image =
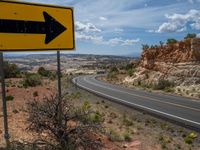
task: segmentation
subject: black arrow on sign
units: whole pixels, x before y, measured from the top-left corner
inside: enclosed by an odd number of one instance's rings
[[[32,21],[20,20],[16,20],[0,19],[0,33],[14,33],[31,34],[46,34],[45,43],[46,44],[50,43],[55,38],[66,30],[66,28],[52,17],[46,12],[43,12],[45,22]]]

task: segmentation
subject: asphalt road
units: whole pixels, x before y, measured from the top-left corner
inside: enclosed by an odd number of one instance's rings
[[[89,75],[87,76],[80,76],[73,79],[73,83],[77,85],[77,86],[86,90],[93,93],[119,103],[124,104],[137,109],[145,111],[165,119],[179,123],[183,125],[194,129],[200,131],[200,101],[194,100],[189,98],[178,96],[164,94],[158,93],[152,93],[141,90],[135,89],[130,89],[111,84],[103,81],[97,80],[95,75]]]

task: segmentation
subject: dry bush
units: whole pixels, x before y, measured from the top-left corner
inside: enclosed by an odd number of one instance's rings
[[[100,139],[98,139],[100,131],[102,131],[102,127],[100,121],[95,121],[91,119],[91,115],[96,114],[89,109],[91,108],[84,104],[82,107],[75,107],[71,100],[62,99],[61,103],[62,111],[59,111],[60,108],[59,105],[58,97],[53,95],[49,98],[45,97],[43,101],[34,100],[29,103],[27,108],[29,115],[28,122],[30,123],[29,130],[35,131],[40,134],[44,133],[48,135],[47,137],[49,143],[54,143],[56,149],[61,150],[83,149],[92,150],[97,149],[101,149],[102,145]],[[59,112],[61,112],[60,114],[59,116]]]

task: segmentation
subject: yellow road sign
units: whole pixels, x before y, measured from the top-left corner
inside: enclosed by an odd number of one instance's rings
[[[27,51],[56,50],[72,50],[75,48],[74,29],[74,24],[73,9],[69,7],[64,7],[39,4],[5,1],[0,1],[0,51],[6,51],[4,52],[13,51]]]

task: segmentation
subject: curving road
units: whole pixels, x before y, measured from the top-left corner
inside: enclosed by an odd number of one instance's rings
[[[200,131],[200,101],[196,101],[192,99],[178,96],[162,94],[158,93],[152,93],[141,90],[131,89],[126,88],[115,85],[102,81],[97,80],[96,77],[98,75],[89,75],[87,76],[80,76],[73,79],[73,83],[77,85],[79,87],[84,89],[88,91],[104,97],[113,101],[127,105],[131,107],[151,113],[163,118],[168,119],[171,121],[175,121],[177,123],[181,123],[181,124],[194,129]]]

